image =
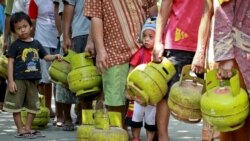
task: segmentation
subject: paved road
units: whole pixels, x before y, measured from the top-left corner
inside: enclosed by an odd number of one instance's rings
[[[201,133],[202,123],[194,124],[188,124],[178,121],[171,117],[169,131],[171,141],[201,141]],[[14,136],[16,133],[16,128],[11,114],[9,113],[3,112],[5,113],[0,113],[0,141],[25,141],[25,139],[15,138]],[[43,138],[37,138],[33,140],[40,141],[76,141],[76,131],[68,132],[64,131],[60,128],[54,126],[50,123],[46,129],[41,130],[41,132],[47,137]],[[143,128],[141,137],[142,141],[146,141],[145,135],[145,131]],[[72,116],[76,117],[75,116],[74,113]]]

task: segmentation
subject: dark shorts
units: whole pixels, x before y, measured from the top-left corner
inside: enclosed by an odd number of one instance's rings
[[[84,52],[85,48],[87,43],[88,35],[79,35],[81,36],[77,36],[72,39],[73,43],[72,41],[73,45],[73,49],[72,47],[73,51],[77,52],[75,53],[80,53]]]
[[[142,128],[143,126],[143,122],[136,122],[132,121],[132,118],[126,117],[125,119],[125,123],[126,125],[131,127],[132,128]],[[157,130],[157,126],[155,125],[149,125],[145,123],[144,126],[144,128],[148,131],[152,132],[156,132]]]
[[[165,50],[164,52],[164,56],[172,62],[175,67],[176,71],[176,73],[171,80],[171,81],[168,82],[168,88],[169,88],[166,95],[163,97],[166,99],[168,98],[170,89],[172,85],[178,81],[179,81],[181,72],[182,71],[182,67],[186,65],[191,64],[194,56],[196,54],[193,52],[191,52],[179,50]]]

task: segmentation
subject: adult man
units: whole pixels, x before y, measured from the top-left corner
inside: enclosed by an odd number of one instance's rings
[[[151,15],[149,8],[153,6],[156,8],[156,0],[147,1],[137,0],[129,1],[119,0],[113,1],[91,0],[85,0],[85,15],[91,18],[91,22],[93,37],[95,45],[96,53],[96,64],[99,71],[102,75],[103,84],[103,88],[105,103],[110,111],[114,111],[121,112],[123,118],[126,110],[125,102],[126,102],[125,96],[126,80],[129,68],[129,63],[130,57],[138,50],[137,40],[140,34],[140,31],[144,22],[146,15]]]

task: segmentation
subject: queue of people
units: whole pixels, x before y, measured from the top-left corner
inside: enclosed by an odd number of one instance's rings
[[[55,117],[54,125],[60,127],[65,131],[75,131],[75,124],[81,124],[82,109],[92,109],[92,101],[99,97],[103,97],[104,103],[109,111],[121,112],[123,128],[132,127],[132,141],[140,141],[140,131],[143,126],[142,120],[146,121],[144,126],[147,131],[147,141],[157,140],[162,141],[169,141],[171,137],[168,133],[170,110],[167,104],[169,93],[154,106],[144,107],[137,101],[130,101],[130,97],[126,95],[126,83],[129,72],[139,64],[145,64],[149,62],[160,63],[165,56],[176,68],[176,74],[168,84],[169,88],[179,80],[183,66],[191,64],[192,71],[202,78],[207,69],[218,69],[218,78],[225,79],[232,77],[234,68],[240,71],[242,87],[250,93],[250,50],[250,0],[192,0],[188,1],[158,0],[105,1],[101,0],[8,0],[5,4],[5,20],[3,36],[3,45],[2,52],[6,52],[8,59],[8,73],[7,88],[3,108],[6,112],[12,112],[17,129],[16,137],[35,138],[42,132],[31,129],[31,125],[37,110],[38,93],[45,95],[45,104],[51,112],[50,116]],[[77,97],[68,89],[58,84],[52,84],[49,77],[48,70],[52,60],[62,60],[62,55],[70,49],[77,53],[88,52],[93,56],[98,71],[102,77],[102,92],[88,97]],[[249,116],[244,126],[237,130],[218,134],[207,139],[202,133],[202,140],[211,140],[217,137],[222,141],[249,141]],[[72,104],[77,104],[77,123],[73,123],[70,111]],[[28,111],[27,122],[23,126],[20,117],[20,112],[24,108]],[[51,100],[54,93],[56,104],[55,114],[51,107]],[[24,50],[29,50],[31,56],[22,57]],[[1,89],[1,94],[5,93],[5,89]]]

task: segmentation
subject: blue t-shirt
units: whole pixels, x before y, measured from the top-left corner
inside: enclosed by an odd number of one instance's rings
[[[35,40],[31,41],[32,42],[27,42],[17,39],[17,40],[13,42],[9,48],[7,56],[13,58],[14,58],[14,65],[13,72],[13,76],[15,80],[24,80],[22,79],[28,80],[32,79],[33,80],[37,80],[41,79],[40,64],[39,58],[40,59],[44,58],[47,54],[46,50],[43,48],[39,41]]]
[[[86,17],[83,15],[84,9],[84,4],[85,0],[63,0],[63,2],[64,2],[73,6],[74,6],[74,12],[72,23],[72,27],[71,25],[72,29],[71,29],[72,31],[72,38],[83,35],[87,35],[89,34],[90,24],[90,20]]]
[[[4,28],[4,22],[5,16],[4,12],[5,8],[1,3],[0,6],[0,33],[1,35],[4,31],[3,32]]]

